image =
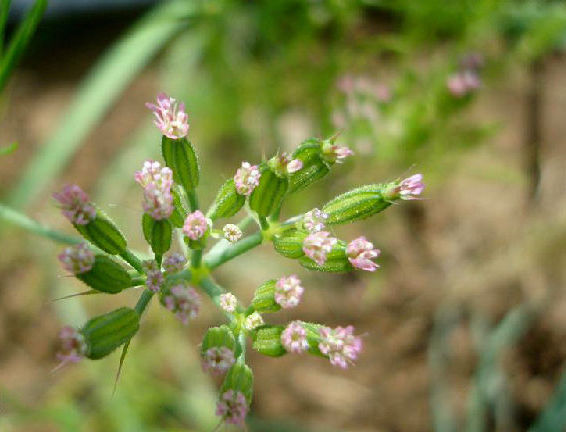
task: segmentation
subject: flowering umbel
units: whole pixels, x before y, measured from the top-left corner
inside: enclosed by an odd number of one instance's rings
[[[58,201],[59,206],[62,210],[64,216],[72,223],[76,225],[85,225],[92,221],[96,216],[96,210],[90,202],[88,195],[77,185],[68,185],[63,188],[61,192],[53,194],[53,198]]]
[[[237,305],[237,300],[235,296],[231,293],[225,293],[220,296],[220,300],[219,300],[221,308],[226,312],[231,313],[235,312]]]
[[[199,294],[185,282],[174,285],[170,289],[170,293],[164,297],[164,303],[167,309],[175,313],[178,319],[184,324],[188,324],[189,319],[195,318],[199,312],[201,301]]]
[[[282,277],[276,282],[274,296],[275,301],[283,308],[292,308],[297,306],[301,299],[304,289],[301,285],[300,279],[295,274],[288,277]]]
[[[231,243],[234,243],[241,239],[243,234],[241,230],[237,225],[233,224],[226,224],[223,228],[223,234],[225,239]]]
[[[170,274],[178,272],[182,270],[187,262],[186,257],[179,253],[175,252],[166,256],[163,261],[163,267],[166,273]]]
[[[322,354],[328,356],[331,364],[345,369],[355,361],[361,352],[362,346],[361,338],[353,335],[354,329],[352,325],[345,327],[337,327],[334,329],[327,327],[323,327],[319,329],[321,340],[319,344],[319,348]]]
[[[258,167],[247,162],[242,162],[241,166],[236,172],[234,179],[236,189],[238,194],[248,196],[252,193],[255,188],[259,185],[259,181],[261,174]]]
[[[209,348],[204,354],[202,363],[204,370],[212,372],[214,374],[221,374],[227,371],[235,362],[234,351],[225,346],[217,346]]]
[[[254,312],[245,318],[244,325],[245,329],[249,331],[253,330],[258,327],[264,324],[264,321],[261,315],[257,312]]]
[[[95,256],[86,243],[82,243],[65,248],[63,252],[58,257],[62,265],[66,270],[75,275],[81,274],[90,271],[95,261]]]
[[[159,162],[149,160],[144,162],[143,168],[135,173],[135,179],[137,183],[141,185],[144,190],[144,198],[143,207],[145,212],[150,215],[153,219],[160,220],[168,218],[171,214],[173,210],[173,197],[171,193],[171,188],[173,184],[173,174],[170,168],[161,166]]]
[[[346,248],[346,253],[352,266],[359,269],[372,272],[379,268],[379,265],[372,260],[380,255],[380,249],[374,249],[373,243],[369,242],[363,235],[351,241]]]
[[[164,276],[156,261],[154,260],[143,261],[142,267],[146,274],[146,285],[149,290],[153,292],[158,292],[160,289],[164,281]]]
[[[83,336],[75,329],[69,326],[65,326],[60,330],[59,337],[60,347],[57,353],[57,358],[62,364],[75,363],[81,360],[86,355],[87,346]]]
[[[327,258],[327,254],[331,252],[333,247],[337,242],[336,238],[331,237],[329,232],[325,231],[320,231],[311,234],[304,239],[303,246],[303,252],[320,266],[324,265]]]
[[[225,423],[239,426],[243,425],[249,408],[244,393],[230,389],[224,392],[217,404],[216,415],[222,418]]]
[[[311,233],[315,233],[324,230],[326,221],[328,219],[328,215],[319,209],[317,208],[305,213],[303,220],[303,225],[305,229]]]
[[[289,352],[297,354],[301,354],[309,349],[309,345],[307,339],[307,334],[305,329],[300,321],[292,321],[286,327],[281,334],[281,342],[284,348]]]
[[[195,211],[195,212],[188,214],[186,218],[184,223],[183,230],[184,234],[191,240],[196,241],[202,238],[205,234],[208,228],[208,222],[204,214],[199,210]]]
[[[153,111],[155,118],[154,123],[162,133],[165,136],[172,139],[179,139],[185,137],[188,133],[189,127],[188,120],[188,116],[185,111],[185,107],[184,103],[179,103],[173,98],[169,97],[164,93],[159,93],[157,97],[157,104],[150,103],[146,103],[146,107]]]

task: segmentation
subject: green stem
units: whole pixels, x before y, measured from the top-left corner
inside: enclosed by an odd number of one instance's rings
[[[127,262],[135,269],[139,272],[143,274],[142,264],[141,260],[130,251],[130,250],[126,249],[120,256]]]
[[[191,267],[193,268],[197,268],[201,267],[202,261],[202,250],[200,249],[193,249],[191,255]]]
[[[240,347],[241,351],[240,353],[240,357],[245,363],[246,353],[246,349],[247,345],[246,336],[244,332],[243,332],[238,335],[238,343]]]
[[[209,277],[202,279],[200,285],[205,292],[218,307],[220,307],[220,295],[226,292],[222,287],[217,284]]]
[[[254,248],[262,243],[263,237],[261,232],[257,232],[241,240],[234,244],[222,245],[218,248],[213,248],[210,252],[205,255],[204,260],[205,265],[211,270],[232,259]]]
[[[246,216],[245,218],[241,220],[238,224],[238,226],[242,231],[246,229],[254,220],[253,216]]]
[[[154,294],[153,292],[147,289],[145,289],[142,293],[136,304],[134,309],[137,311],[140,316],[143,314],[149,303]]]
[[[269,224],[266,217],[262,216],[259,216],[258,219],[260,226],[262,231],[267,231],[269,228]]]
[[[195,191],[194,190],[192,191],[187,192],[187,196],[188,198],[190,208],[192,212],[196,211],[198,208],[198,199]]]
[[[140,286],[144,284],[145,284],[146,278],[142,276],[138,277],[133,277],[132,280],[133,286]]]

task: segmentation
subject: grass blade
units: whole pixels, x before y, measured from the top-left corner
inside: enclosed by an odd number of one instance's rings
[[[565,430],[566,426],[566,371],[563,373],[559,383],[555,391],[550,400],[531,428],[530,427],[529,432],[552,432]]]
[[[0,58],[1,58],[4,46],[5,33],[6,23],[8,18],[10,6],[11,4],[11,0],[4,0],[0,2]]]

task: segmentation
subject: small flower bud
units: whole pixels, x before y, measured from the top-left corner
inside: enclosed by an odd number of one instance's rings
[[[249,190],[244,188],[237,190],[233,177],[224,183],[221,187],[210,210],[207,213],[211,220],[215,220],[221,218],[234,216],[242,207],[245,203],[246,194],[242,194],[240,191]]]
[[[135,172],[135,180],[144,188],[144,200],[143,205],[144,211],[154,219],[157,220],[167,219],[172,213],[174,208],[173,203],[173,196],[171,192],[171,188],[173,184],[173,173],[169,167],[161,167],[159,162],[149,160],[144,162],[142,170]]]
[[[147,277],[146,282],[146,287],[151,291],[155,293],[160,291],[164,281],[164,276],[156,261],[154,260],[149,260],[142,263],[142,268],[146,274]]]
[[[280,254],[288,258],[295,259],[304,256],[303,247],[303,243],[308,234],[303,231],[292,229],[294,230],[288,230],[278,235],[274,236],[273,241],[274,250]]]
[[[369,242],[364,236],[362,236],[353,240],[347,245],[346,252],[349,260],[353,267],[363,270],[373,272],[380,266],[372,260],[380,255],[380,249],[374,249],[373,243]]]
[[[75,363],[81,360],[86,355],[87,349],[86,343],[82,334],[75,329],[69,326],[64,326],[59,333],[59,349],[56,355],[57,359],[61,362],[62,365],[69,363]]]
[[[222,309],[226,312],[231,313],[235,312],[235,311],[237,307],[237,300],[235,296],[231,293],[225,293],[221,295],[220,296],[220,305]]]
[[[415,174],[399,182],[390,183],[383,194],[384,198],[389,201],[392,201],[397,199],[410,200],[418,199],[423,191],[425,186],[422,181],[423,177],[422,174]]]
[[[324,160],[331,164],[336,163],[343,163],[346,158],[354,154],[352,150],[347,147],[335,144],[336,136],[331,138],[323,141],[321,149],[322,149],[322,156]]]
[[[286,350],[292,353],[301,354],[309,349],[309,344],[307,338],[307,333],[305,329],[300,321],[293,321],[288,324],[281,334],[281,342]]]
[[[304,214],[303,223],[303,227],[311,233],[315,233],[324,230],[326,221],[328,218],[328,214],[325,213],[317,208],[316,208]]]
[[[454,74],[448,77],[446,85],[450,93],[455,97],[460,98],[472,93],[476,90],[481,87],[481,82],[479,77],[475,70],[466,70]]]
[[[182,270],[186,264],[187,260],[185,256],[179,253],[174,252],[166,256],[163,261],[163,267],[166,273],[167,274],[171,274],[176,273]]]
[[[217,403],[216,411],[216,415],[222,418],[223,421],[228,424],[232,424],[238,426],[243,426],[249,409],[245,395],[241,392],[230,389],[224,392]]]
[[[278,280],[275,285],[274,300],[283,308],[292,308],[297,306],[301,299],[304,289],[301,285],[301,281],[295,274],[288,277],[283,277]]]
[[[162,133],[164,135],[172,139],[177,139],[185,137],[189,131],[188,117],[185,111],[185,105],[182,103],[178,104],[174,98],[169,97],[164,93],[159,93],[157,97],[157,105],[150,103],[146,103],[146,107],[153,111],[155,118],[154,123]]]
[[[267,166],[262,166],[261,177],[259,184],[252,193],[249,198],[249,207],[260,216],[265,217],[269,216],[279,209],[287,192],[289,181],[287,177],[277,173],[271,168]]]
[[[77,185],[66,185],[61,192],[53,194],[53,198],[59,202],[59,206],[62,210],[63,214],[69,221],[75,225],[86,225],[95,219],[96,215],[96,210],[90,202],[88,195]]]
[[[223,230],[224,238],[231,243],[235,243],[236,242],[242,238],[243,234],[239,227],[237,225],[233,224],[226,224],[223,228]]]
[[[251,331],[264,324],[264,321],[261,315],[257,312],[253,312],[253,313],[247,316],[244,322],[244,328],[249,331]]]
[[[283,330],[283,326],[263,326],[252,333],[253,341],[252,348],[262,354],[274,357],[278,357],[284,355],[286,351],[281,342],[281,335]]]
[[[189,319],[195,318],[199,311],[201,302],[199,294],[184,281],[171,287],[162,297],[162,302],[168,310],[174,312],[179,320],[187,326]]]
[[[235,361],[234,355],[234,351],[224,346],[218,347],[212,347],[207,350],[203,355],[203,362],[202,360],[203,369],[208,372],[209,371],[214,374],[222,374],[226,372],[233,365]]]
[[[268,161],[268,165],[278,176],[283,177],[301,170],[303,166],[303,162],[299,159],[294,159],[287,153],[282,153],[282,154],[275,156]]]
[[[194,241],[199,240],[204,237],[209,227],[208,222],[203,213],[199,210],[194,212],[187,215],[183,228],[184,234],[190,239]]]
[[[303,250],[306,255],[320,266],[324,265],[327,258],[327,254],[331,252],[333,247],[337,242],[336,238],[331,237],[329,232],[325,231],[321,231],[308,235],[303,242]]]
[[[66,270],[75,275],[90,271],[95,261],[95,256],[86,243],[80,243],[66,248],[58,257],[62,265]]]
[[[334,329],[327,327],[320,327],[319,332],[321,339],[319,346],[320,352],[328,357],[332,365],[345,369],[355,361],[361,352],[362,346],[362,341],[360,337],[353,335],[354,327],[349,325],[347,328],[337,327]]]
[[[253,191],[259,184],[259,180],[261,176],[258,166],[249,164],[248,162],[242,162],[241,168],[238,169],[234,177],[235,186],[238,194],[242,195],[249,196]]]
[[[387,199],[384,192],[389,187],[388,185],[375,184],[371,185],[367,185],[356,188],[338,196],[333,199],[324,206],[322,210],[328,215],[327,224],[330,225],[350,223],[367,218],[377,213],[382,211],[391,205],[391,199]]]
[[[85,272],[77,274],[76,277],[94,290],[110,294],[117,294],[125,289],[134,285],[132,278],[124,266],[105,255],[99,254],[94,256],[94,262],[91,269]]]

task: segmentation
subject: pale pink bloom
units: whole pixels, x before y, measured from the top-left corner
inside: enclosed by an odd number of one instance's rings
[[[330,236],[330,233],[326,231],[318,231],[320,232],[313,233],[306,237],[303,243],[303,252],[320,266],[323,266],[327,258],[327,254],[331,252],[333,247],[337,242],[336,238]]]
[[[76,225],[86,225],[96,218],[96,210],[90,202],[88,195],[77,185],[66,185],[61,192],[53,194],[53,198],[59,202],[59,206],[62,210],[63,215],[72,223]]]
[[[353,92],[353,91],[355,87],[355,80],[353,76],[351,75],[345,75],[341,77],[340,77],[336,84],[338,89],[343,92],[347,94]]]
[[[225,294],[221,294],[219,300],[221,308],[225,311],[229,313],[233,313],[236,310],[237,306],[237,300],[235,296],[231,293],[223,293]]]
[[[87,350],[87,346],[83,336],[75,329],[69,326],[64,326],[59,333],[59,349],[56,355],[57,359],[61,362],[61,366],[68,363],[75,363],[81,360],[85,355]]]
[[[480,79],[476,72],[469,70],[456,73],[448,77],[446,86],[452,95],[458,97],[462,97],[478,89],[481,85]]]
[[[181,271],[184,267],[186,265],[187,261],[186,257],[179,253],[175,252],[166,256],[163,261],[163,267],[166,273],[169,274],[175,273]]]
[[[325,213],[317,208],[315,208],[304,215],[303,221],[303,225],[305,229],[311,233],[315,233],[321,231],[325,228],[325,223],[328,218],[328,214]]]
[[[355,361],[361,352],[362,348],[362,341],[360,337],[353,335],[354,326],[347,326],[346,328],[338,327],[334,329],[327,327],[323,327],[319,329],[319,334],[321,338],[319,345],[319,349],[323,355],[328,356],[331,364],[345,369]]]
[[[141,170],[135,172],[135,180],[144,188],[153,183],[160,188],[165,189],[171,189],[173,182],[173,175],[172,170],[168,167],[162,167],[159,162],[151,160],[145,161]]]
[[[236,242],[242,238],[243,234],[239,227],[237,225],[233,224],[226,224],[223,228],[223,234],[225,239],[231,243],[235,243]]]
[[[353,266],[359,269],[372,272],[379,268],[379,265],[372,261],[380,255],[380,249],[374,249],[373,243],[369,242],[363,235],[353,240],[347,245],[346,252],[348,259]]]
[[[334,143],[334,139],[330,139],[323,142],[322,149],[322,155],[324,159],[332,163],[343,163],[346,158],[354,154],[354,152],[349,148],[344,146],[340,146]]]
[[[144,162],[142,170],[136,172],[134,178],[144,189],[144,200],[143,205],[144,211],[154,219],[159,220],[168,218],[171,214],[174,208],[173,203],[173,197],[171,193],[171,188],[173,184],[173,174],[170,168],[161,166],[159,162],[149,160]]]
[[[238,194],[242,195],[249,196],[258,185],[261,174],[257,166],[251,164],[247,162],[242,162],[241,166],[236,172],[235,177],[234,175],[235,186]]]
[[[305,329],[300,321],[292,321],[286,327],[281,334],[281,342],[283,346],[287,351],[292,353],[301,354],[309,349],[309,346],[307,338]]]
[[[152,260],[142,262],[142,268],[146,275],[146,286],[150,291],[154,292],[158,292],[163,284],[164,280],[164,276],[156,261]]]
[[[399,190],[400,198],[405,200],[409,200],[416,199],[423,191],[425,186],[423,182],[422,183],[423,175],[421,174],[415,174],[401,181],[399,185]]]
[[[95,261],[95,256],[86,243],[82,243],[65,248],[62,253],[58,255],[58,258],[64,268],[71,273],[75,275],[90,271]]]
[[[216,415],[221,417],[225,423],[239,426],[243,426],[249,408],[245,396],[242,392],[230,389],[223,393],[219,401],[217,402]]]
[[[304,289],[301,285],[300,279],[295,274],[288,277],[282,277],[276,282],[274,296],[275,301],[283,308],[292,308],[297,306],[301,299]]]
[[[256,311],[251,314],[247,316],[244,322],[244,328],[249,331],[253,330],[258,327],[264,324],[264,321],[261,315]]]
[[[185,137],[188,133],[189,127],[188,120],[188,116],[185,111],[185,107],[184,103],[179,103],[173,98],[169,97],[164,93],[159,93],[157,97],[157,104],[150,103],[146,103],[146,107],[153,111],[155,118],[154,123],[162,133],[164,135],[172,139],[177,139]]]
[[[183,231],[186,236],[195,241],[201,239],[205,234],[208,228],[208,222],[204,214],[200,210],[196,210],[195,212],[188,214],[184,222]]]
[[[235,363],[234,351],[225,346],[220,347],[212,347],[207,350],[203,355],[203,359],[202,363],[204,371],[209,371],[214,374],[221,374],[225,372]]]
[[[171,287],[169,294],[164,297],[164,302],[167,309],[175,313],[178,319],[184,324],[188,324],[188,320],[196,317],[199,311],[201,302],[200,296],[193,288],[188,286],[186,282],[182,282]]]

